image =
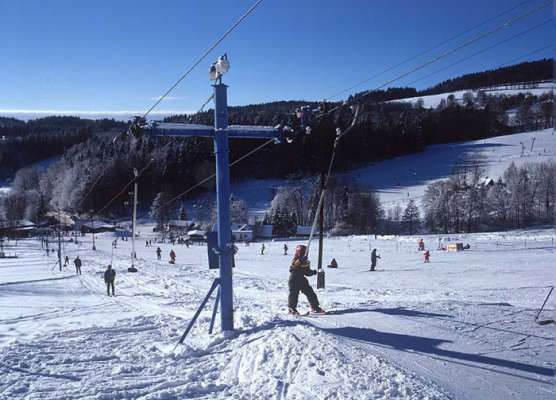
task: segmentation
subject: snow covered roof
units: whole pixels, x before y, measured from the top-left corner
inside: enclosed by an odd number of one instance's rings
[[[90,222],[84,222],[80,225],[82,226],[91,229],[115,229],[116,227],[115,225],[102,221],[98,221],[94,220],[93,222],[89,221]]]
[[[182,220],[171,220],[168,222],[168,226],[173,227],[182,227],[187,228],[190,226],[195,224],[195,222],[194,221]]]
[[[206,232],[201,230],[190,230],[192,231],[188,231],[187,234],[189,236],[205,236],[206,234]]]

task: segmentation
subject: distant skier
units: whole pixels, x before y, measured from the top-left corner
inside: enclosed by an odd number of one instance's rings
[[[288,247],[286,243],[285,243],[283,247],[284,251],[284,255],[287,255]]]
[[[64,258],[64,266],[63,264],[64,269],[68,269],[67,268],[69,265],[69,258],[70,257],[66,256]]]
[[[429,250],[426,250],[424,254],[424,263],[429,263],[430,261],[430,254]]]
[[[371,267],[370,271],[374,271],[376,267],[377,263],[377,259],[378,259],[382,258],[376,253],[377,249],[376,248],[372,250],[371,255]]]
[[[305,276],[311,276],[317,274],[317,271],[310,269],[310,263],[306,256],[307,247],[302,245],[298,245],[295,251],[295,255],[289,269],[290,273],[288,281],[289,293],[288,300],[289,314],[295,315],[299,315],[297,309],[299,292],[301,291],[307,298],[311,307],[311,312],[316,313],[324,313],[324,311],[320,308],[317,296]]]
[[[424,251],[425,249],[424,239],[423,241],[422,237],[418,242],[418,251]]]
[[[158,261],[159,260],[161,260],[161,255],[162,251],[161,251],[160,247],[157,247],[156,252]]]
[[[74,264],[76,269],[76,274],[82,275],[81,270],[82,262],[78,255],[74,260]]]
[[[111,265],[108,265],[106,270],[104,274],[104,280],[107,287],[107,295],[110,296],[110,287],[112,290],[112,296],[115,296],[115,289],[114,285],[116,272],[117,271],[113,270]]]
[[[333,258],[330,263],[327,267],[328,268],[338,268],[338,264],[336,260],[334,259],[336,258]]]
[[[261,246],[261,255],[264,255],[265,247],[264,242]]]
[[[171,264],[175,264],[176,256],[176,254],[173,249],[170,252],[170,259],[169,263]]]

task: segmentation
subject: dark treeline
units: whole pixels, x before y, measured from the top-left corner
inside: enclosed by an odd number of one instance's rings
[[[17,169],[34,162],[63,154],[65,150],[79,143],[86,142],[94,133],[105,132],[115,129],[121,129],[125,128],[125,123],[107,119],[99,120],[89,120],[76,117],[58,117],[54,116],[32,120],[26,122],[11,118],[0,117],[0,170],[1,178],[13,174]]]
[[[0,146],[3,165],[17,165],[17,156],[26,163],[63,153],[61,160],[44,172],[22,171],[16,177],[12,194],[25,203],[19,207],[19,216],[34,220],[40,217],[28,203],[37,198],[42,199],[40,210],[59,207],[67,211],[82,212],[100,209],[131,180],[133,167],[140,169],[153,160],[140,179],[140,208],[147,211],[153,199],[161,193],[169,199],[214,172],[213,141],[203,138],[170,138],[142,137],[112,142],[116,130],[123,130],[127,124],[110,120],[92,121],[69,117],[51,117],[25,123],[12,119],[1,119],[0,134],[7,137]],[[336,169],[349,169],[362,164],[419,151],[432,144],[477,139],[520,131],[544,128],[552,124],[552,97],[548,95],[541,97],[527,95],[493,96],[481,92],[465,94],[462,101],[448,95],[435,109],[424,108],[422,102],[408,103],[386,101],[417,94],[413,88],[392,88],[385,91],[374,91],[359,102],[362,106],[357,123],[338,148]],[[232,177],[296,177],[318,172],[330,155],[336,127],[345,128],[353,121],[352,111],[347,108],[319,121],[311,135],[300,137],[292,144],[270,145],[231,169]],[[284,101],[229,108],[229,124],[264,125],[291,124],[293,111],[301,105],[319,106],[316,102]],[[166,121],[213,124],[213,110],[194,114],[170,117]],[[230,159],[234,160],[263,142],[258,140],[232,140]],[[124,207],[127,198],[123,195],[103,213],[117,215],[129,212]],[[516,119],[509,121],[508,111],[517,108]],[[209,181],[201,190],[213,187]],[[538,80],[539,76],[533,75],[529,79]],[[96,181],[95,190],[88,192]]]
[[[543,59],[538,61],[526,62],[505,67],[474,73],[464,75],[453,79],[449,79],[420,92],[419,95],[437,94],[442,93],[461,90],[482,88],[500,85],[525,83],[532,81],[532,76],[535,81],[544,81],[553,79],[553,59]]]

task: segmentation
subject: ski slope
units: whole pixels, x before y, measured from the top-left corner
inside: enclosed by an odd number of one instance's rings
[[[110,233],[97,235],[97,251],[92,251],[89,236],[78,244],[64,242],[64,253],[72,259],[78,253],[83,260],[83,275],[75,276],[72,270],[58,272],[53,256],[47,257],[36,239],[8,243],[7,252],[19,254],[18,259],[0,259],[0,397],[8,399],[465,399],[550,399],[554,397],[554,324],[539,325],[533,320],[550,287],[554,283],[555,229],[546,229],[443,237],[443,242],[458,241],[471,244],[471,249],[454,254],[436,250],[437,237],[425,236],[425,243],[431,250],[431,263],[425,265],[416,247],[417,237],[373,237],[359,236],[325,239],[324,260],[338,259],[338,270],[327,269],[327,288],[318,292],[322,307],[332,312],[325,316],[291,317],[286,315],[289,256],[282,255],[282,242],[266,242],[265,256],[260,256],[260,243],[239,246],[234,273],[236,334],[228,338],[219,333],[207,335],[212,305],[205,310],[184,345],[172,350],[217,273],[207,269],[206,247],[160,244],[164,260],[156,261],[155,247],[145,247],[143,235],[138,242],[138,274],[127,273],[131,242],[120,242],[112,254]],[[112,262],[116,271],[116,297],[107,297],[101,275],[106,264]],[[555,319],[556,297],[551,297],[539,319]],[[370,249],[376,247],[381,257],[376,272],[368,272]],[[166,261],[171,248],[177,252],[177,265],[171,265]],[[306,300],[300,296],[300,311],[308,307]],[[150,232],[151,224],[139,228],[140,233]]]
[[[376,190],[385,209],[392,207],[397,203],[404,207],[410,199],[414,199],[419,206],[427,185],[435,181],[448,178],[457,168],[468,167],[479,165],[484,169],[487,176],[495,180],[503,176],[504,172],[513,161],[518,166],[528,163],[556,161],[556,136],[553,129],[546,129],[537,131],[527,132],[472,141],[429,146],[422,152],[386,160],[340,175],[364,187]],[[524,149],[522,153],[522,144]]]
[[[404,208],[410,199],[414,199],[419,207],[427,185],[435,181],[448,178],[458,167],[481,165],[489,178],[498,179],[512,162],[519,166],[525,163],[547,162],[556,160],[556,136],[553,129],[547,129],[470,141],[429,146],[422,152],[396,157],[345,172],[335,174],[335,176],[356,184],[360,187],[377,192],[385,211],[397,204]],[[257,210],[263,210],[269,207],[273,196],[272,188],[299,184],[294,180],[271,180],[251,179],[231,184],[234,195],[247,201],[250,208]],[[213,194],[205,196],[212,198]],[[524,150],[522,155],[522,143]]]
[[[519,85],[502,85],[489,88],[475,89],[468,89],[431,95],[414,97],[398,100],[394,100],[391,102],[402,102],[415,103],[421,99],[424,108],[435,108],[439,106],[442,100],[446,100],[451,95],[453,95],[455,100],[461,103],[465,93],[471,93],[475,99],[480,91],[484,92],[486,95],[497,96],[513,96],[521,94],[527,95],[540,96],[544,94],[553,93],[554,89],[554,81],[548,81],[546,82],[542,82],[531,88],[520,88]]]

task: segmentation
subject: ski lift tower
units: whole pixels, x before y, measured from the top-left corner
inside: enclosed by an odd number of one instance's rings
[[[222,331],[233,331],[234,327],[233,314],[233,297],[232,264],[233,248],[230,218],[230,193],[229,152],[229,139],[274,139],[276,143],[282,142],[284,130],[280,127],[260,126],[228,126],[227,91],[228,86],[222,83],[222,76],[231,68],[226,53],[212,64],[209,71],[210,80],[214,81],[213,88],[214,110],[214,127],[197,124],[165,123],[153,122],[147,124],[146,121],[136,120],[139,127],[147,133],[154,136],[195,137],[208,137],[213,138],[216,158],[216,175],[218,246],[217,252],[219,260],[219,278],[215,279],[208,293],[180,341],[182,343],[198,315],[207,302],[214,290],[219,286],[220,311]]]

